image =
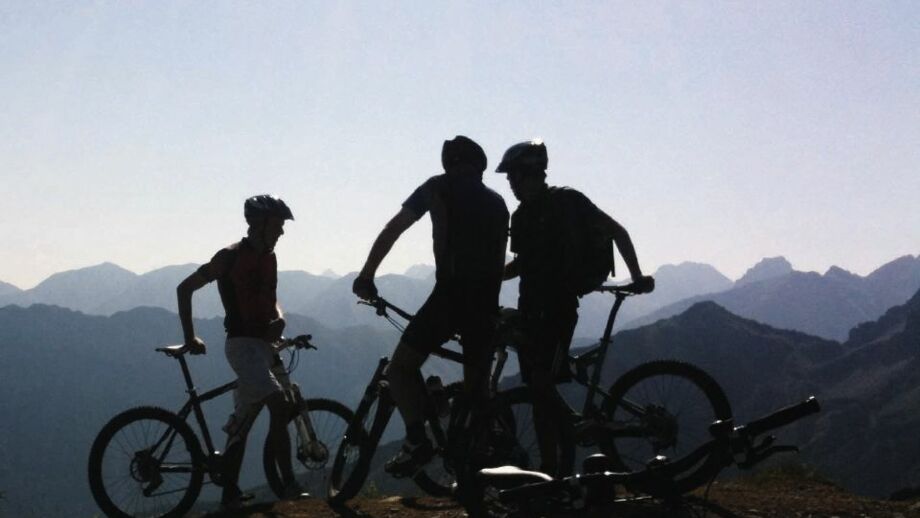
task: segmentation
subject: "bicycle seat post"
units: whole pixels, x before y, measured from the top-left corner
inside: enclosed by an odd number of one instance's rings
[[[181,368],[187,387],[187,392],[193,396],[197,396],[195,387],[193,386],[193,382],[191,376],[184,354],[176,356]]]

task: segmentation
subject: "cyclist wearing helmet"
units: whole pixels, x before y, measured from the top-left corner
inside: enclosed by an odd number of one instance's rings
[[[625,261],[633,279],[643,291],[653,291],[655,280],[642,274],[630,236],[622,226],[598,208],[585,196],[574,189],[551,187],[546,184],[547,152],[542,140],[533,140],[512,145],[505,153],[495,172],[507,174],[513,195],[521,202],[511,218],[511,250],[516,256],[505,268],[505,280],[520,276],[519,293],[519,309],[523,315],[527,343],[519,349],[522,376],[532,390],[535,427],[543,464],[540,470],[552,476],[570,475],[574,458],[561,458],[560,444],[572,440],[571,410],[562,399],[555,387],[556,382],[567,381],[570,374],[564,362],[577,321],[578,295],[576,276],[584,269],[584,252],[578,249],[577,236],[589,235],[602,240],[613,240]]]
[[[271,343],[281,337],[285,322],[276,298],[277,266],[274,248],[283,231],[284,221],[294,219],[290,210],[282,200],[269,195],[258,195],[247,199],[244,204],[244,215],[248,225],[247,237],[217,252],[210,261],[186,278],[177,288],[178,306],[186,346],[192,354],[205,354],[205,343],[195,335],[192,317],[192,296],[194,292],[216,279],[225,314],[224,324],[227,335],[225,351],[228,362],[238,377],[238,386],[234,393],[234,410],[224,430],[228,435],[224,456],[224,484],[221,505],[223,509],[239,508],[250,495],[243,495],[237,484],[248,432],[263,404],[268,406],[270,414],[269,438],[278,454],[276,459],[286,486],[285,498],[307,496],[295,481],[291,464],[290,443],[287,427],[290,408],[283,395],[281,385],[270,370],[276,359]]]
[[[433,447],[425,432],[423,411],[428,398],[420,368],[432,351],[459,332],[464,356],[464,386],[473,403],[488,397],[488,375],[492,354],[491,345],[505,256],[509,215],[503,199],[481,182],[487,163],[486,155],[480,146],[467,137],[458,136],[445,142],[442,149],[442,163],[445,173],[429,178],[409,196],[398,213],[388,222],[375,241],[364,266],[352,285],[354,293],[364,299],[374,299],[377,294],[374,279],[377,268],[400,235],[427,212],[431,216],[436,270],[436,282],[432,293],[405,330],[388,367],[388,377],[392,396],[406,425],[406,440],[402,448],[384,467],[387,472],[398,477],[412,475],[433,456]]]

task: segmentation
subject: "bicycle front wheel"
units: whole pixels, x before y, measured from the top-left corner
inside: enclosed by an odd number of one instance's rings
[[[614,431],[600,438],[599,445],[616,469],[629,472],[641,471],[655,456],[662,455],[674,460],[691,452],[711,439],[708,429],[712,421],[732,418],[731,407],[723,391],[712,377],[695,366],[679,361],[662,360],[643,364],[627,372],[612,385],[609,398],[603,405],[604,414],[614,425]],[[716,455],[708,455],[698,463],[676,477],[674,481],[675,489],[683,493],[709,482],[722,468],[722,461]]]
[[[109,517],[181,517],[192,507],[200,492],[204,474],[204,457],[196,437],[190,427],[172,412],[156,407],[138,407],[118,415],[105,425],[93,443],[89,459],[89,481],[92,494],[98,506]]]
[[[328,502],[333,505],[341,505],[355,496],[362,488],[370,470],[371,462],[377,446],[376,440],[372,441],[367,432],[378,418],[389,420],[390,412],[383,412],[382,416],[377,415],[381,399],[379,393],[374,392],[370,399],[362,400],[348,425],[335,453],[326,494]],[[385,423],[379,423],[378,428],[385,428]]]
[[[308,409],[307,415],[316,437],[316,441],[310,441],[304,417],[299,413],[293,415],[288,425],[288,432],[291,439],[292,466],[295,478],[302,488],[312,495],[321,495],[326,493],[333,464],[332,459],[342,443],[347,428],[353,417],[352,411],[339,402],[326,399],[310,399],[305,401]],[[267,437],[263,449],[263,466],[268,483],[272,490],[280,499],[283,495],[284,485],[276,456]]]

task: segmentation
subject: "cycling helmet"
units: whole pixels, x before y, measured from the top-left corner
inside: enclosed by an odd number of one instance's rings
[[[279,198],[266,194],[249,197],[244,204],[244,215],[247,222],[255,219],[259,219],[267,217],[277,217],[283,220],[293,220],[294,218],[291,211],[284,201]]]
[[[512,169],[516,170],[545,171],[548,164],[548,158],[545,143],[540,139],[534,139],[529,141],[518,143],[508,148],[504,154],[500,163],[496,169],[497,173],[507,173]]]
[[[465,136],[459,135],[451,140],[445,140],[442,149],[442,164],[445,170],[449,169],[453,165],[459,163],[465,163],[475,166],[480,173],[486,169],[487,165],[487,158],[483,150],[477,143]]]

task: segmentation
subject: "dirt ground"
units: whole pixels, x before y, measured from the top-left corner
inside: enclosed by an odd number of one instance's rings
[[[706,496],[702,491],[691,496],[685,510],[667,509],[658,501],[619,507],[609,515],[626,518],[705,517],[736,518],[865,518],[920,518],[920,500],[902,502],[882,501],[850,494],[832,485],[820,482],[773,479],[769,480],[716,482]],[[372,518],[459,518],[467,516],[463,509],[450,500],[423,497],[419,498],[388,497],[376,499],[357,499],[341,509],[332,509],[322,500],[258,504],[236,513],[214,514],[208,516],[224,518],[250,517],[255,518],[334,518],[339,517]]]

